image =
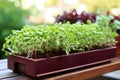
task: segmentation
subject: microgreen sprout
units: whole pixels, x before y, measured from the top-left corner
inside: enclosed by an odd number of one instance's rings
[[[60,24],[55,24],[41,25],[36,27],[36,26],[33,27],[29,26],[25,26],[20,30],[13,30],[11,34],[5,38],[6,41],[3,46],[2,50],[6,52],[6,55],[20,55],[25,54],[27,58],[33,54],[33,52],[38,51],[41,55],[47,52],[57,51],[61,50],[65,52],[68,56],[72,51],[84,51],[94,49],[95,47],[100,48],[105,47],[109,47],[114,46],[116,42],[115,37],[117,34],[110,29],[109,29],[106,27],[99,27],[99,25],[93,24],[85,24],[83,25],[79,23],[73,24],[68,23],[64,24],[58,23]],[[47,55],[50,56],[50,54]],[[52,54],[54,54],[53,52]]]

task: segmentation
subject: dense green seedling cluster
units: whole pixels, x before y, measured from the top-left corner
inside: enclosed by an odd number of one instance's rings
[[[44,54],[45,52],[52,51],[52,50],[57,51],[60,49],[63,51],[65,51],[67,55],[72,51],[82,51],[94,49],[94,47],[109,47],[115,45],[116,41],[115,40],[116,33],[111,31],[108,27],[102,27],[96,24],[86,24],[82,25],[79,23],[73,24],[65,23],[67,24],[62,24],[58,23],[60,24],[52,24],[36,26],[33,27],[29,26],[25,26],[20,30],[14,30],[13,29],[12,34],[5,38],[6,41],[3,46],[2,50],[6,52],[6,55],[11,55],[20,54],[20,55],[24,53],[25,54],[26,54],[28,58],[34,51],[39,51],[40,54]]]

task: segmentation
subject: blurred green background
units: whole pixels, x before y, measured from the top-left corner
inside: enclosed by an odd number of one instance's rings
[[[9,35],[10,34],[12,29],[21,29],[24,24],[26,24],[26,21],[25,20],[27,16],[28,18],[29,12],[24,10],[19,6],[16,6],[14,1],[4,0],[0,0],[0,51],[2,47],[2,45],[5,41],[5,37]],[[4,54],[1,50],[0,52],[0,56],[1,60],[3,58],[5,58]],[[19,1],[15,2],[17,3],[20,5],[22,5],[18,3],[20,2]]]
[[[6,58],[4,54],[5,53],[1,51],[2,46],[5,41],[5,37],[9,35],[10,34],[12,29],[16,29],[17,30],[21,29],[23,25],[36,25],[50,23],[54,23],[56,15],[64,13],[62,12],[65,11],[71,11],[72,9],[76,9],[79,14],[81,11],[85,11],[95,13],[104,13],[108,11],[115,15],[119,15],[120,17],[120,0],[0,0],[0,59]]]

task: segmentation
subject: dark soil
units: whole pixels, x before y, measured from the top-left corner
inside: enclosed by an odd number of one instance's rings
[[[120,34],[120,30],[119,28],[116,32],[119,34]]]

